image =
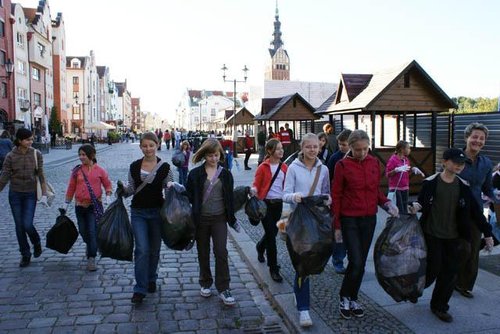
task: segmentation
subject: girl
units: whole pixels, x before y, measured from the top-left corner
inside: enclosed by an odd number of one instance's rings
[[[411,169],[414,174],[418,174],[425,178],[425,174],[421,170],[416,167],[411,167],[408,157],[411,151],[409,143],[402,140],[397,143],[395,152],[388,161],[386,167],[386,177],[388,178],[389,188],[389,193],[394,193],[394,199],[400,213],[407,213],[409,190],[409,172]]]
[[[328,140],[326,133],[322,132],[318,134],[319,144],[319,150],[318,157],[322,163],[326,165],[328,161],[330,154],[327,148]]]
[[[380,190],[380,169],[378,160],[369,154],[369,138],[365,131],[355,130],[349,135],[348,142],[350,150],[345,157],[336,164],[332,187],[333,191],[333,205],[335,236],[336,242],[343,242],[347,250],[348,264],[340,291],[340,313],[343,318],[348,319],[352,316],[362,317],[364,312],[358,301],[358,294],[364,273],[365,264],[375,229],[377,209],[377,204],[384,207],[393,216],[398,216],[398,208],[390,202]]]
[[[180,151],[184,154],[184,158],[185,158],[184,162],[179,168],[178,166],[179,178],[179,183],[184,186],[185,186],[187,179],[189,163],[191,153],[189,141],[185,140],[181,143]]]
[[[285,202],[292,203],[292,206],[301,202],[302,198],[308,196],[312,191],[312,195],[330,195],[330,185],[328,168],[317,158],[319,150],[319,140],[317,135],[310,133],[303,136],[300,146],[301,150],[297,158],[293,161],[288,169],[285,181],[283,200]],[[297,307],[300,317],[299,316],[300,325],[304,327],[312,326],[312,321],[309,314],[310,305],[309,284],[309,277],[300,277],[296,272],[294,286],[294,291],[297,303]],[[316,187],[311,189],[315,182],[315,178],[318,178]],[[287,248],[291,245],[287,241]]]
[[[265,200],[267,207],[267,212],[262,222],[264,229],[264,234],[260,241],[256,244],[259,262],[265,262],[264,252],[267,252],[267,263],[270,270],[270,274],[272,279],[277,282],[282,282],[282,278],[279,272],[279,267],[277,259],[276,237],[278,230],[276,224],[281,216],[283,203],[282,202],[284,182],[287,169],[287,165],[281,162],[284,152],[283,147],[279,140],[272,138],[266,144],[265,149],[266,155],[262,164],[258,166],[251,191],[252,195],[256,195],[261,200]]]
[[[89,144],[84,144],[78,149],[78,153],[81,164],[75,167],[72,171],[66,193],[66,212],[74,196],[75,196],[75,212],[80,233],[86,245],[87,267],[88,271],[96,271],[95,258],[97,254],[97,235],[96,230],[98,221],[103,212],[103,208],[101,203],[102,189],[104,187],[106,194],[106,199],[105,204],[109,204],[112,191],[112,185],[107,172],[101,166],[97,165],[95,148]]]
[[[140,138],[140,148],[144,157],[133,162],[130,166],[128,178],[128,184],[126,188],[119,180],[117,194],[127,197],[133,195],[131,206],[131,221],[135,240],[134,261],[134,267],[136,284],[132,298],[132,303],[141,303],[145,297],[147,292],[152,293],[156,292],[157,271],[161,242],[161,228],[162,220],[160,216],[160,210],[164,201],[162,190],[170,185],[169,182],[173,182],[173,175],[169,164],[162,161],[156,155],[158,147],[158,138],[153,132],[147,132]]]
[[[235,300],[229,289],[230,280],[227,247],[227,221],[236,231],[240,230],[234,214],[233,185],[233,178],[231,173],[220,165],[224,157],[224,153],[218,139],[208,138],[193,156],[193,164],[204,160],[203,164],[195,168],[189,173],[186,188],[192,207],[193,220],[196,226],[196,240],[200,270],[199,281],[201,287],[200,295],[207,298],[211,296],[210,288],[213,282],[210,266],[210,238],[213,243],[215,259],[215,285],[221,299],[225,305],[235,305]]]
[[[19,266],[24,268],[30,264],[31,256],[30,246],[27,239],[27,234],[34,248],[33,254],[36,259],[41,255],[42,251],[39,235],[33,224],[37,198],[36,190],[38,177],[42,186],[42,198],[39,202],[47,206],[47,193],[43,168],[43,155],[38,151],[31,147],[33,140],[33,136],[31,131],[24,128],[17,129],[13,150],[6,155],[0,177],[0,190],[1,192],[10,180],[9,198],[9,202],[15,223],[16,229],[16,234],[20,252],[22,256]]]

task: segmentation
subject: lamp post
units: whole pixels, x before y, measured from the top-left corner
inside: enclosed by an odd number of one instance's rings
[[[10,58],[5,62],[4,67],[6,72],[6,76],[0,76],[0,78],[5,79],[8,81],[10,81],[10,78],[14,70],[14,65],[11,60]],[[6,96],[8,99],[8,103],[9,109],[13,110],[12,109],[11,98],[9,97],[10,93],[9,92],[10,82],[7,85],[7,91],[5,92]],[[16,117],[16,113],[14,109],[14,120]],[[13,97],[16,95],[14,94],[11,96]]]
[[[233,139],[233,157],[237,158],[237,140],[236,121],[235,123],[236,115],[236,84],[239,83],[246,83],[247,79],[247,73],[249,70],[245,64],[243,69],[242,69],[244,73],[244,80],[230,79],[226,79],[226,70],[229,70],[228,69],[224,63],[221,69],[223,72],[223,81],[226,82],[233,82],[233,121],[232,119],[233,126],[232,124],[233,131],[232,135]]]

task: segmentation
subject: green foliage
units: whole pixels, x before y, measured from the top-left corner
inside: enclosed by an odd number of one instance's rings
[[[53,106],[51,110],[51,112],[49,122],[49,129],[50,133],[55,132],[60,134],[62,130],[62,124],[60,120],[58,115],[56,106]]]
[[[458,106],[457,113],[466,113],[489,112],[496,112],[498,109],[498,98],[485,98],[481,97],[473,99],[475,98],[460,96],[457,98],[451,98]]]

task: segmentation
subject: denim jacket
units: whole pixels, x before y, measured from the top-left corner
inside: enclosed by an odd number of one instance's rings
[[[465,167],[462,172],[458,175],[463,179],[467,181],[472,192],[473,196],[476,201],[482,209],[483,201],[481,196],[481,192],[487,196],[494,201],[497,202],[493,193],[492,178],[492,164],[491,160],[487,157],[483,155],[478,155],[475,162],[469,161],[465,161]]]

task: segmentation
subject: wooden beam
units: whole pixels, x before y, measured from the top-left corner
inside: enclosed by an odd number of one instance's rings
[[[385,123],[384,121],[385,117],[384,113],[381,113],[380,117],[381,117],[380,129],[381,133],[380,137],[381,139],[381,147],[384,147],[385,145],[385,133],[384,129],[385,127]]]
[[[358,114],[354,114],[355,129],[358,129],[359,124],[358,119]]]
[[[413,147],[416,147],[417,129],[417,115],[418,114],[414,113],[413,118]]]
[[[371,143],[372,141],[371,146],[372,150],[376,149],[375,148],[375,133],[376,127],[375,120],[376,116],[375,111],[372,111],[371,114]]]
[[[433,173],[435,173],[436,152],[437,148],[437,113],[433,111],[432,115],[431,128],[431,146],[433,161]]]

